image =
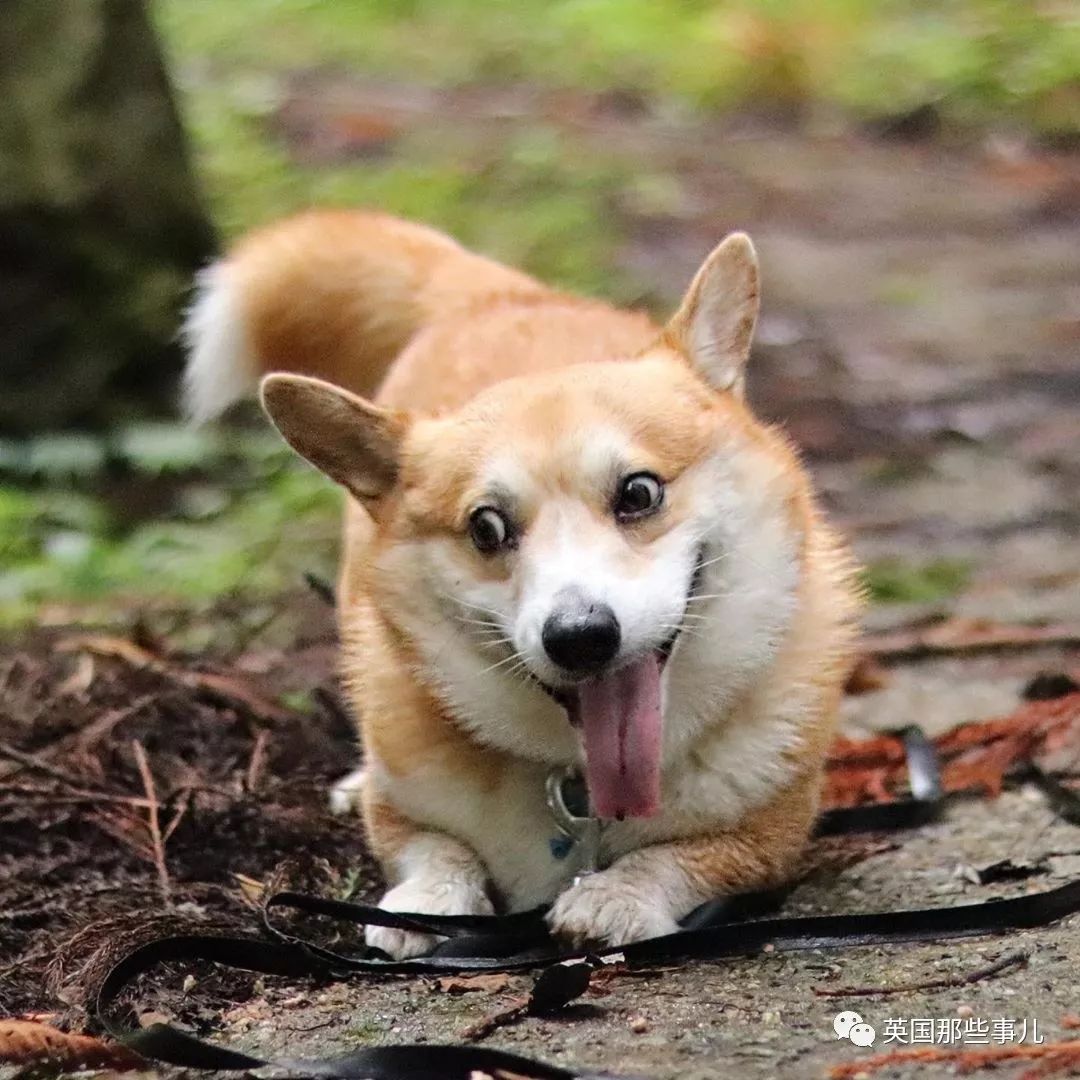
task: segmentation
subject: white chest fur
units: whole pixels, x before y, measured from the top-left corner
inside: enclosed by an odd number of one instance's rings
[[[480,857],[508,910],[525,910],[550,901],[569,881],[578,868],[572,854],[559,859],[552,849],[552,841],[560,836],[546,799],[545,788],[548,766],[522,761],[507,769],[497,787],[483,788],[461,775],[446,772],[433,765],[424,765],[402,778],[392,777],[372,762],[371,781],[392,803],[416,823],[437,829],[466,842]]]
[[[375,762],[369,764],[371,781],[396,806],[418,824],[443,831],[467,843],[479,855],[508,910],[520,911],[551,902],[568,884],[581,865],[575,848],[560,857],[559,830],[547,800],[545,787],[550,765],[520,760],[505,769],[499,783],[491,787],[479,786],[468,777],[444,771],[432,763],[420,766],[406,777],[392,777]],[[733,825],[749,810],[764,803],[793,773],[799,725],[794,717],[783,715],[731,723],[702,737],[677,761],[669,763],[663,778],[663,812],[652,819],[608,823],[603,827],[600,854],[602,866],[638,847]]]

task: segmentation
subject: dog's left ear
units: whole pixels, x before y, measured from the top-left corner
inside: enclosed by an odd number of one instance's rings
[[[742,395],[745,370],[759,308],[759,275],[757,258],[752,242],[746,234],[739,232],[728,236],[710,254],[697,272],[678,310],[667,325],[664,336],[668,343],[682,353],[715,389]]]

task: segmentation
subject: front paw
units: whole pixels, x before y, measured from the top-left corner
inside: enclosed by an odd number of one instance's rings
[[[452,881],[435,881],[419,878],[411,878],[388,891],[380,902],[379,907],[388,911],[407,913],[449,915],[491,915],[494,909],[490,900],[482,888],[470,882]],[[407,959],[430,953],[441,938],[437,936],[384,927],[370,926],[365,929],[365,941],[367,945],[380,949],[396,960]]]
[[[615,947],[676,932],[679,928],[668,904],[649,883],[632,881],[627,875],[606,871],[586,876],[559,896],[546,917],[549,927],[556,936],[576,946],[588,944]]]
[[[340,816],[359,813],[361,809],[364,789],[366,782],[366,770],[362,768],[353,771],[337,782],[331,788],[329,798],[329,808],[334,815]]]

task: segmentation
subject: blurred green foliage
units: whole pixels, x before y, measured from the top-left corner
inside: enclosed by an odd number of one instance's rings
[[[5,481],[0,486],[0,628],[21,624],[42,614],[42,605],[59,604],[59,618],[84,617],[102,600],[115,607],[148,598],[163,603],[212,600],[231,593],[266,594],[299,585],[306,570],[332,577],[337,536],[339,496],[330,483],[299,460],[270,432],[233,432],[228,436],[171,425],[147,424],[120,430],[105,440],[79,435],[55,435],[19,445],[0,445]]]
[[[875,603],[932,603],[949,598],[962,591],[971,579],[972,567],[967,561],[955,559],[940,559],[918,564],[889,559],[873,563],[864,569],[863,578],[870,600]]]
[[[613,91],[648,102],[655,115],[686,119],[744,105],[810,118],[882,119],[932,105],[948,132],[993,122],[1051,134],[1080,132],[1080,20],[1071,4],[964,0],[271,0],[154,0],[154,8],[216,220],[228,236],[305,205],[371,205],[438,225],[480,248],[556,283],[625,301],[639,298],[638,286],[615,269],[622,206],[662,210],[680,198],[676,165],[591,146],[584,154],[559,123],[539,115],[496,131],[396,132],[391,149],[354,160],[307,160],[274,126],[291,77],[307,69],[430,87],[497,86],[518,82],[577,93]],[[195,432],[167,425],[130,427],[102,438],[65,434],[0,447],[0,626],[33,618],[44,603],[125,605],[148,598],[194,602],[236,591],[252,596],[297,584],[303,570],[332,574],[339,499],[327,482],[290,456],[271,432]],[[870,593],[878,602],[938,600],[964,586],[968,567],[952,562],[917,566],[878,564],[866,572]],[[912,286],[898,280],[887,300],[905,303]]]
[[[940,105],[948,119],[964,122],[1002,119],[1003,112],[1047,130],[1078,130],[1076,89],[1080,74],[1080,21],[1073,3],[1014,0],[228,0],[157,0],[158,22],[178,61],[257,72],[315,64],[348,65],[369,74],[446,84],[515,80],[598,89],[625,88],[678,101],[694,108],[792,100],[828,102],[867,116],[894,114],[932,102]]]
[[[579,152],[543,125],[477,149],[405,139],[386,160],[305,165],[295,160],[267,128],[281,95],[283,74],[313,68],[438,87],[523,82],[551,88],[627,91],[683,115],[743,106],[821,111],[867,119],[893,118],[932,104],[946,125],[1017,124],[1047,132],[1080,132],[1080,20],[1070,5],[1009,0],[389,0],[157,0],[154,11],[177,77],[219,224],[229,235],[307,204],[375,205],[446,228],[465,241],[559,284],[629,298],[634,288],[611,271],[611,200],[630,183],[646,183],[668,165]]]

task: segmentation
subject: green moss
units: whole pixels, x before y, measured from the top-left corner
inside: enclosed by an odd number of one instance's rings
[[[873,563],[864,570],[864,582],[872,602],[881,604],[894,603],[930,603],[951,597],[965,588],[971,576],[971,567],[968,562],[954,559],[939,559],[921,564],[912,564],[896,560],[884,560]]]
[[[387,1032],[387,1027],[375,1021],[362,1021],[355,1022],[345,1029],[345,1035],[356,1042],[360,1047],[376,1043],[380,1043],[385,1039]]]

